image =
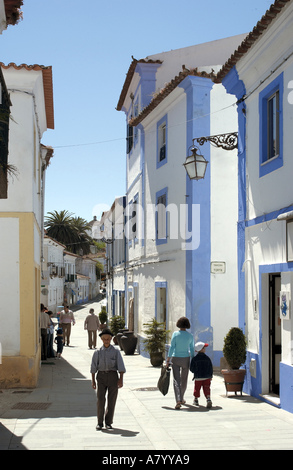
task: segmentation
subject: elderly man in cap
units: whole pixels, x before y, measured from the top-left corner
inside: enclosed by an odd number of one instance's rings
[[[126,371],[124,363],[120,351],[111,344],[111,340],[113,336],[112,332],[108,329],[104,329],[100,334],[103,344],[101,348],[96,351],[93,355],[91,366],[92,384],[93,389],[97,389],[97,415],[98,423],[96,427],[97,430],[101,430],[105,421],[106,429],[112,429],[113,417],[118,394],[118,389],[123,387],[123,375]],[[108,391],[108,400],[106,412],[105,411],[106,396]]]

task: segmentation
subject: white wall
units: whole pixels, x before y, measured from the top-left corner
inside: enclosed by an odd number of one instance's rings
[[[2,354],[5,350],[5,356],[15,356],[19,354],[20,350],[20,309],[19,276],[19,218],[12,218],[6,219],[0,217],[0,235],[1,239],[0,248],[0,293],[1,297],[0,308],[0,317],[1,321],[0,334],[0,340],[2,347]]]

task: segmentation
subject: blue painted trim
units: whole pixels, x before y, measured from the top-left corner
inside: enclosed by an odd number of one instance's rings
[[[160,168],[168,162],[168,117],[169,116],[165,115],[157,122],[157,143],[156,148],[157,146],[156,164],[156,168],[159,169]],[[159,132],[160,128],[165,122],[166,127],[166,131],[165,148],[165,158],[161,161],[160,162],[160,157],[159,138]]]
[[[247,372],[244,387],[244,392],[260,399],[264,399],[260,396],[262,393],[262,361],[263,355],[262,340],[263,332],[260,326],[259,335],[259,354],[247,350],[246,368]],[[293,366],[280,362],[280,398],[281,408],[289,412],[293,412],[292,389],[293,377]],[[293,262],[288,263],[280,263],[264,265],[259,265],[259,323],[261,326],[263,322],[262,315],[263,311],[262,304],[263,278],[263,274],[270,274],[286,272],[293,272]],[[251,377],[249,370],[249,365],[252,358],[256,360],[257,371],[256,374],[256,378]]]
[[[156,245],[166,244],[168,240],[168,214],[167,210],[168,202],[168,187],[166,187],[155,193],[157,194],[156,195],[156,208],[158,204],[158,198],[163,195],[166,195],[166,236],[163,238],[158,239],[158,212],[156,209],[155,220],[156,240]]]
[[[283,113],[284,77],[282,73],[265,88],[259,95],[259,153],[260,157],[259,164],[259,176],[262,177],[282,167],[283,165]],[[268,115],[267,108],[268,100],[276,91],[279,91],[279,155],[269,160],[267,156],[268,154]]]
[[[137,63],[135,72],[140,75],[140,82],[138,86],[140,86],[141,93],[140,100],[140,109],[144,109],[150,102],[156,89],[156,73],[161,64],[155,63],[156,64],[148,63],[142,63]]]
[[[277,219],[278,216],[287,212],[293,211],[293,205],[275,211],[269,212],[271,213],[264,214],[253,219],[246,221],[246,227],[249,227],[267,222],[272,220]]]

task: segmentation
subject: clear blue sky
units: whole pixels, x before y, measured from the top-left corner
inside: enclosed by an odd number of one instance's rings
[[[53,66],[55,122],[55,130],[48,130],[43,136],[42,143],[55,148],[54,157],[47,171],[45,212],[67,210],[89,221],[95,216],[99,217],[103,208],[110,207],[116,196],[125,195],[125,145],[126,126],[124,113],[115,110],[132,56],[138,59],[154,54],[240,34],[250,32],[272,3],[272,0],[180,0],[148,0],[143,2],[138,0],[114,0],[110,1],[92,0],[24,0],[23,19],[17,26],[10,26],[2,33],[0,61],[6,64],[10,62]]]

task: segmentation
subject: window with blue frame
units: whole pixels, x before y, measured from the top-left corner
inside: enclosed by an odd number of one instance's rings
[[[168,188],[164,188],[156,193],[156,245],[167,243],[167,202]]]
[[[283,166],[283,72],[265,88],[259,95],[259,108],[260,130],[260,168],[259,175],[261,177],[278,169]]]
[[[167,163],[167,128],[168,130],[167,123],[167,116],[166,114],[163,118],[158,121],[157,126],[157,158],[156,167],[159,168],[165,164]]]

